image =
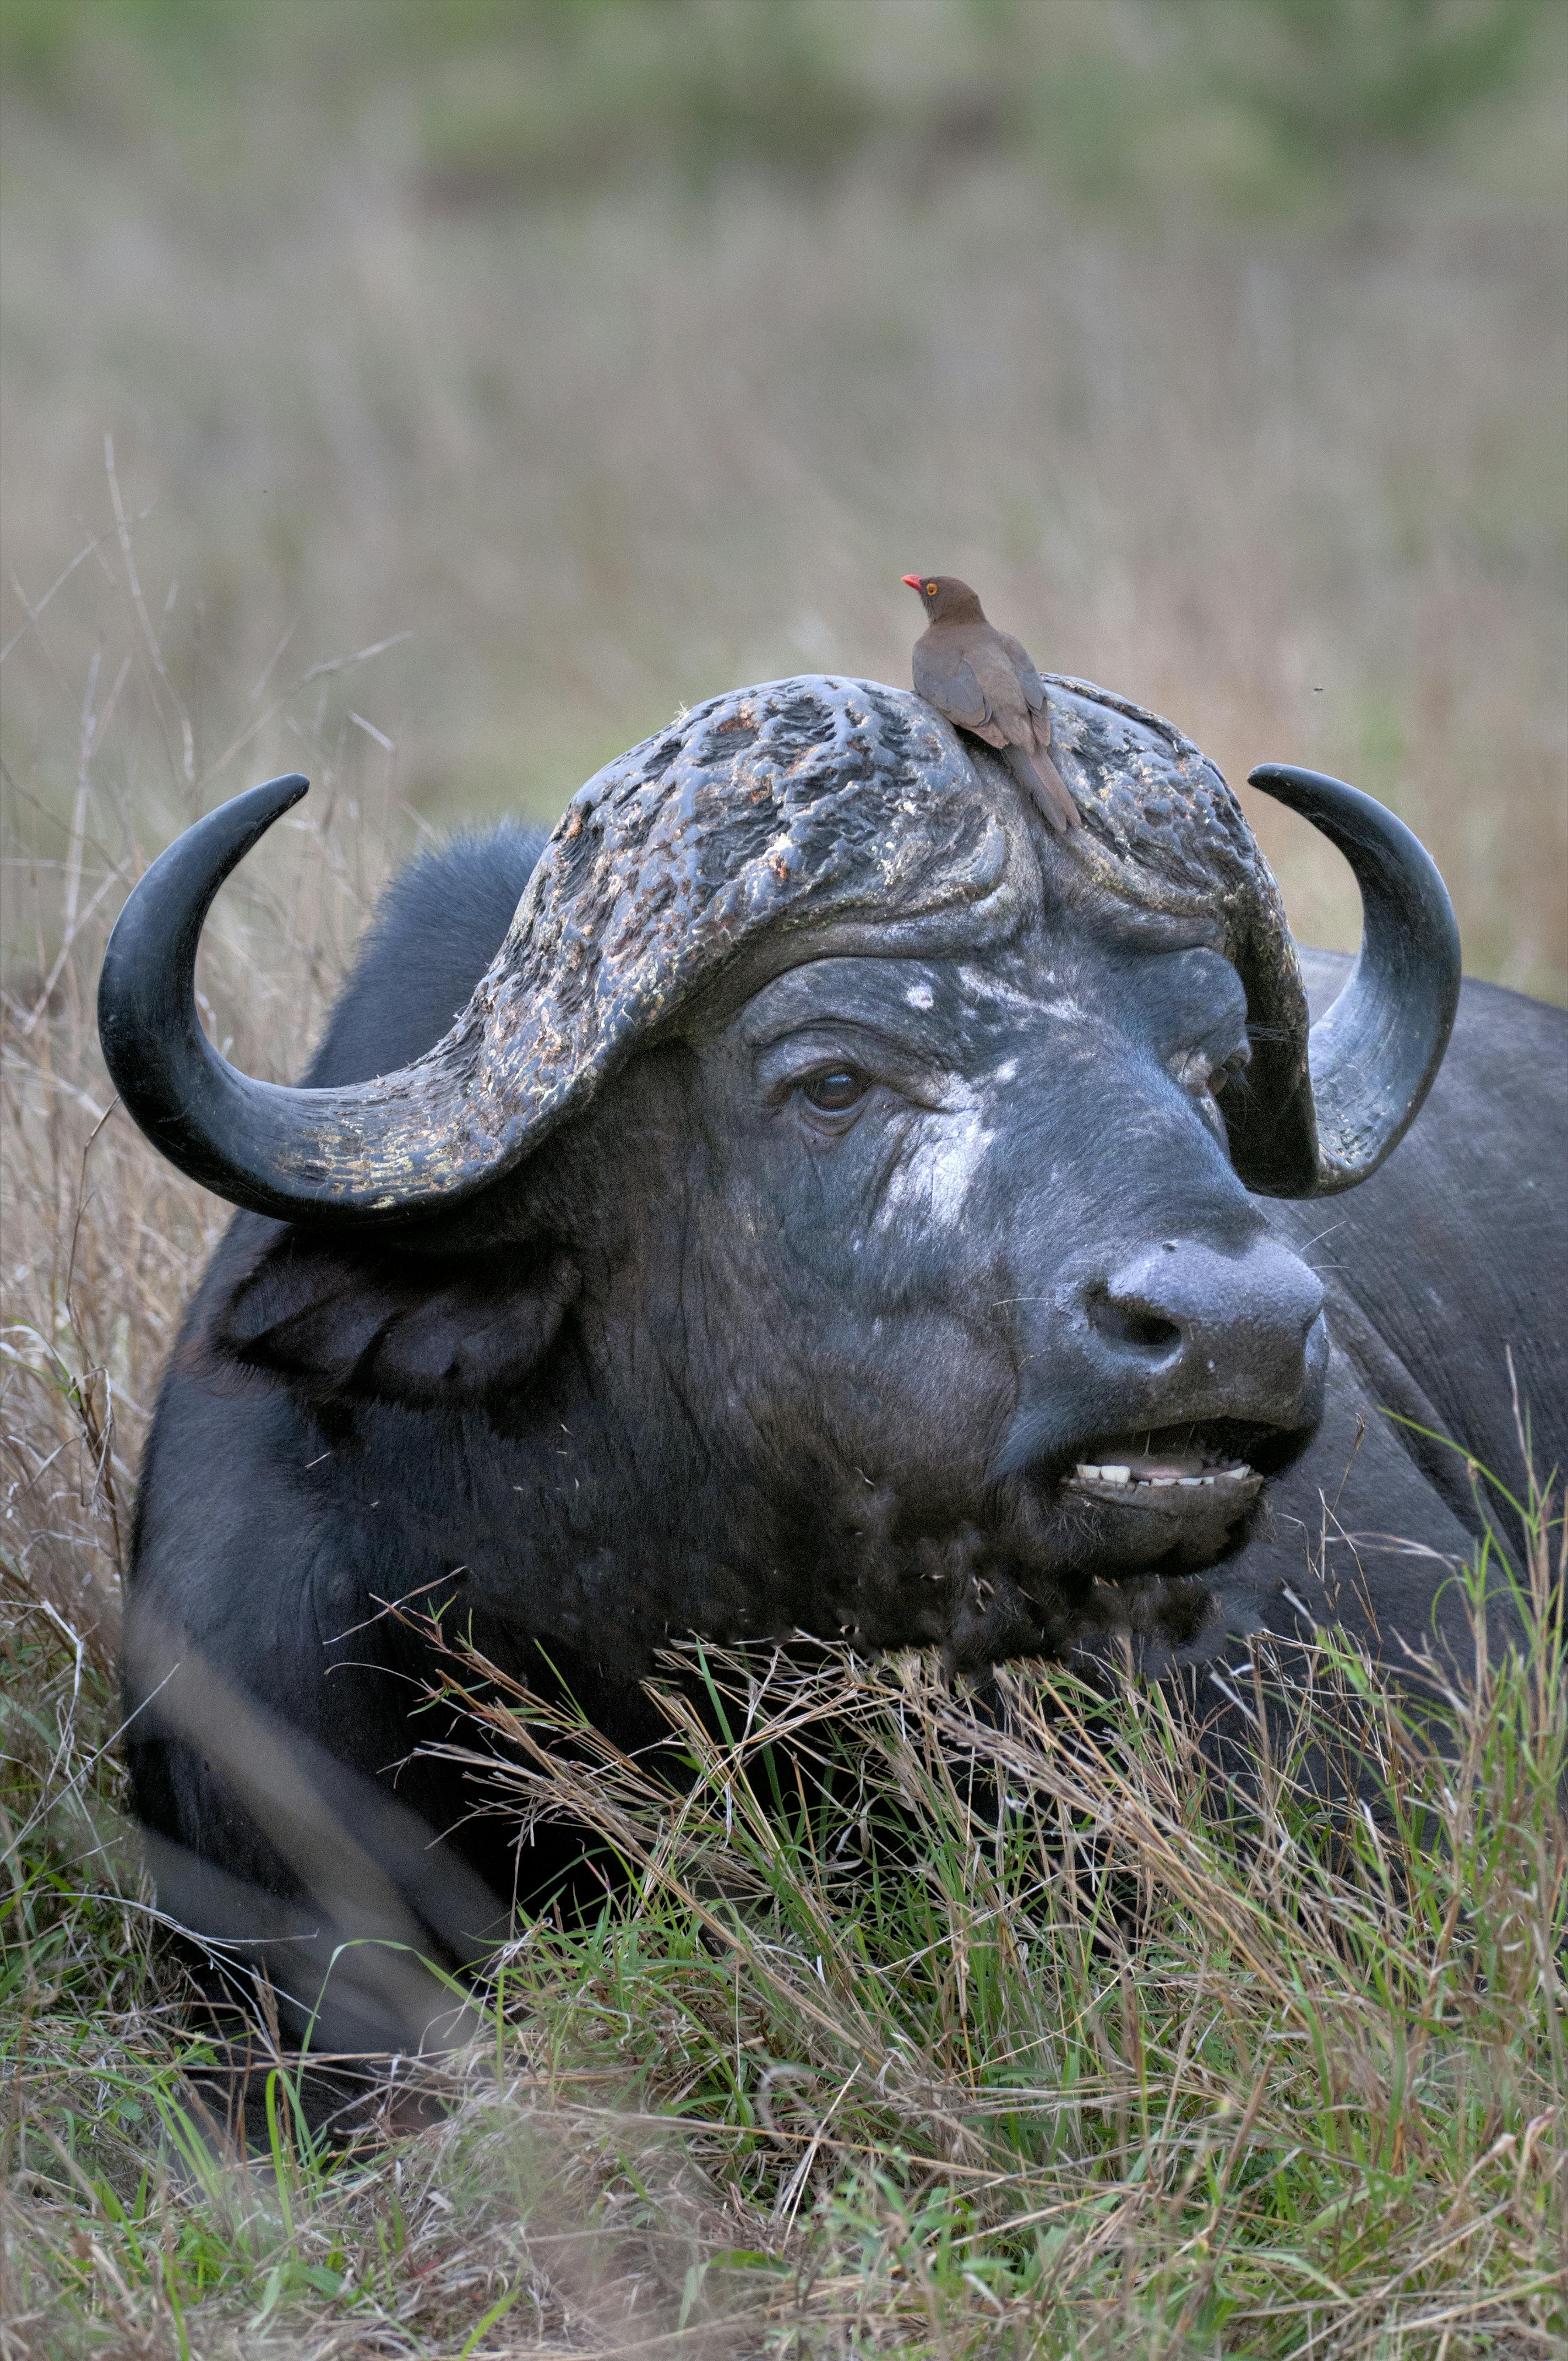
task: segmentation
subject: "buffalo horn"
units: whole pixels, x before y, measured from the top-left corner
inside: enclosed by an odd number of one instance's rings
[[[1248,1185],[1267,1194],[1324,1196],[1354,1186],[1374,1172],[1397,1145],[1419,1111],[1442,1061],[1455,1016],[1461,979],[1461,948],[1450,896],[1435,864],[1412,832],[1376,800],[1332,776],[1280,763],[1253,769],[1248,783],[1303,816],[1335,845],[1354,873],[1363,906],[1363,938],[1354,971],[1330,1008],[1310,1027],[1306,1065],[1287,1104],[1254,1112],[1237,1165]],[[1277,1168],[1299,1162],[1307,1168],[1291,1173]]]
[[[484,1184],[495,1160],[480,1152],[454,1157],[453,1140],[463,1136],[461,1076],[447,1071],[440,1047],[406,1070],[354,1086],[310,1090],[270,1084],[239,1073],[205,1038],[193,1001],[195,961],[203,920],[222,883],[271,825],[308,792],[304,776],[288,774],[236,796],[191,827],[147,870],[116,921],[105,952],[97,996],[100,1036],[110,1075],[126,1110],[159,1150],[187,1175],[239,1206],[281,1219],[355,1225],[451,1203]]]

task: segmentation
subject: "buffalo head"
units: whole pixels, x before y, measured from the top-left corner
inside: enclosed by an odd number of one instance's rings
[[[1261,771],[1254,782],[1307,814],[1351,860],[1366,913],[1361,961],[1339,1002],[1312,1029],[1274,880],[1219,773],[1167,723],[1079,682],[1053,681],[1053,752],[1085,821],[1068,840],[1048,837],[1000,765],[914,697],[866,683],[804,677],[717,698],[610,766],[576,796],[545,849],[502,948],[449,1035],[412,1065],[356,1086],[291,1091],[242,1077],[206,1043],[192,1005],[196,939],[218,884],[306,783],[274,781],[202,820],[148,872],[113,936],[100,993],[102,1038],[123,1100],[159,1149],[210,1188],[289,1225],[225,1315],[230,1348],[326,1398],[477,1406],[501,1428],[527,1418],[552,1353],[570,1360],[548,1403],[569,1400],[573,1499],[554,1547],[560,1616],[593,1614],[594,1567],[618,1559],[642,1632],[850,1629],[880,1644],[935,1637],[973,1661],[1041,1643],[1096,1576],[1212,1564],[1318,1418],[1327,1353],[1317,1279],[1269,1231],[1256,1199],[1352,1187],[1396,1146],[1437,1071],[1458,992],[1457,940],[1442,880],[1408,830],[1356,790],[1304,772]]]

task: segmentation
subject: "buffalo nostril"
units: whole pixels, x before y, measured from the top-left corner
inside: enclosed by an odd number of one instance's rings
[[[1285,1389],[1299,1386],[1308,1341],[1322,1302],[1321,1284],[1299,1259],[1269,1238],[1259,1238],[1239,1254],[1224,1254],[1194,1239],[1171,1250],[1167,1239],[1094,1279],[1082,1299],[1090,1325],[1125,1369],[1171,1377],[1179,1367],[1212,1375],[1222,1358],[1234,1379],[1249,1376]]]
[[[1088,1313],[1092,1326],[1109,1341],[1124,1347],[1164,1355],[1181,1341],[1181,1327],[1135,1300],[1118,1299],[1102,1290],[1089,1300]]]

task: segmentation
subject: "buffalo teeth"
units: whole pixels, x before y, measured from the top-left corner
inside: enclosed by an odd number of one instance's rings
[[[1129,1465],[1100,1465],[1081,1461],[1074,1466],[1074,1479],[1136,1488],[1196,1488],[1212,1487],[1219,1480],[1239,1480],[1253,1477],[1254,1471],[1246,1462],[1222,1468],[1216,1468],[1199,1476],[1136,1475]]]

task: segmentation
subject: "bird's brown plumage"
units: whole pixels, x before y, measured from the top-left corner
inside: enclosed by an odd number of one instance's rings
[[[1061,831],[1080,826],[1080,816],[1050,756],[1051,727],[1048,700],[1039,672],[1019,641],[988,622],[976,592],[956,577],[906,575],[902,578],[922,597],[929,624],[914,649],[913,672],[915,690],[956,726],[968,730],[999,751],[1053,829]]]

